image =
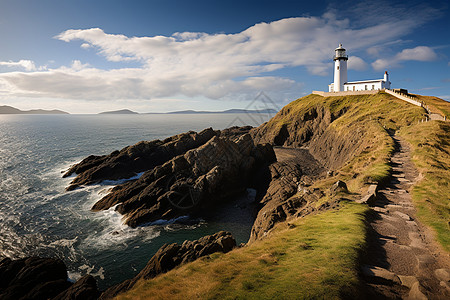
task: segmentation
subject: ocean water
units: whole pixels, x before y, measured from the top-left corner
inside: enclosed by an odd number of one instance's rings
[[[118,182],[106,182],[69,192],[64,191],[73,178],[62,178],[62,174],[71,165],[92,154],[103,155],[143,140],[161,139],[172,135],[191,130],[199,131],[205,128],[223,129],[232,126],[252,125],[257,126],[272,117],[266,114],[226,114],[154,115],[0,115],[0,259],[4,257],[17,258],[32,255],[36,255],[61,258],[68,266],[70,278],[74,280],[86,274],[91,274],[96,278],[101,289],[135,276],[145,265],[154,253],[165,243],[181,242],[187,239],[194,239],[223,230],[231,231],[239,243],[248,241],[253,220],[250,210],[234,201],[251,201],[248,195],[242,195],[210,213],[208,218],[193,220],[186,216],[184,225],[168,222],[132,229],[122,224],[121,216],[112,209],[101,212],[91,212],[90,207]]]

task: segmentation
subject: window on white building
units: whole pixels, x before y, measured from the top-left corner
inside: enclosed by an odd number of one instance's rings
[[[366,84],[365,86],[365,90],[367,90],[368,89]]]
[[[355,91],[355,86],[353,86],[353,91]]]
[[[372,90],[375,90],[375,85],[372,85]]]

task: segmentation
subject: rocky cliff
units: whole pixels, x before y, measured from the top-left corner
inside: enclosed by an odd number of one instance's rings
[[[104,210],[116,206],[116,210],[125,216],[125,223],[132,227],[162,219],[167,220],[194,213],[203,208],[216,204],[234,193],[241,191],[247,187],[255,174],[276,159],[272,147],[267,144],[255,144],[248,132],[249,126],[218,131],[207,129],[199,133],[190,132],[172,137],[162,141],[141,142],[137,144],[101,157],[89,157],[71,168],[65,175],[66,177],[74,172],[78,174],[68,189],[106,179],[126,178],[144,170],[147,170],[139,179],[120,184],[93,206],[93,211]]]
[[[67,177],[73,174],[77,175],[66,190],[72,190],[82,185],[97,183],[106,180],[113,180],[130,178],[140,172],[149,170],[157,166],[162,164],[176,156],[182,154],[191,149],[201,146],[218,133],[210,128],[199,133],[193,132],[188,132],[170,137],[164,140],[142,141],[134,145],[126,147],[119,151],[115,151],[108,155],[98,156],[91,155],[69,169],[62,177]]]
[[[351,127],[344,131],[338,131],[332,123],[346,113],[349,108],[350,104],[346,105],[324,105],[321,103],[315,103],[314,105],[302,106],[300,111],[298,100],[284,107],[277,115],[268,122],[257,128],[253,129],[251,133],[257,143],[268,143],[275,146],[300,147],[308,147],[311,154],[325,166],[331,169],[337,169],[352,157],[358,154],[361,150],[359,145],[363,140],[364,128],[359,128],[353,131]],[[308,99],[304,98],[315,98],[319,96],[311,95],[301,99],[306,102]]]

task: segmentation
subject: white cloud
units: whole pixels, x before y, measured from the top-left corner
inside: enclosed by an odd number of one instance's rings
[[[395,57],[378,59],[372,63],[372,67],[376,70],[380,70],[388,68],[398,67],[402,61],[432,61],[437,59],[437,55],[433,49],[429,47],[425,46],[420,46],[410,49],[405,49],[393,56]]]
[[[286,91],[301,91],[302,85],[289,78],[271,76],[270,72],[288,67],[303,67],[313,75],[330,75],[330,59],[334,49],[340,41],[346,47],[354,52],[395,40],[421,24],[417,19],[412,23],[410,15],[387,19],[384,22],[351,28],[352,22],[347,18],[341,18],[331,11],[319,17],[299,17],[283,19],[269,23],[260,23],[234,34],[209,34],[200,32],[179,32],[169,36],[131,37],[119,34],[108,34],[99,28],[83,29],[70,29],[54,37],[62,41],[69,42],[80,41],[83,49],[91,48],[111,62],[122,62],[133,61],[140,66],[132,68],[100,69],[75,60],[70,67],[62,67],[45,70],[28,69],[35,72],[13,72],[0,74],[0,84],[6,93],[13,95],[53,98],[106,100],[117,99],[145,99],[178,96],[205,97],[216,99],[227,97],[252,97],[262,90],[269,92],[279,92],[281,99]],[[367,65],[360,57],[352,56],[349,61],[349,68],[362,71]],[[414,53],[406,51],[399,54],[397,61],[408,59]],[[417,54],[424,58],[431,56],[426,49],[416,49]],[[387,63],[379,60],[378,64],[382,65]]]
[[[72,68],[74,70],[78,71],[89,67],[90,65],[88,63],[84,64],[79,60],[76,60],[72,61],[71,69]]]
[[[348,63],[348,68],[354,70],[360,71],[365,70],[367,69],[368,65],[364,60],[359,57],[355,56],[349,56]]]
[[[33,61],[29,60],[21,60],[17,62],[10,61],[6,62],[0,62],[0,66],[12,67],[25,69],[27,71],[35,71],[36,69],[36,67]]]
[[[396,55],[397,60],[402,60],[427,61],[432,61],[438,58],[437,57],[437,56],[433,49],[430,48],[425,46],[418,46],[418,47],[411,49],[405,49]]]

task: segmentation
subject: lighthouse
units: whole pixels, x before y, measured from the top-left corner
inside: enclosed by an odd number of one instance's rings
[[[346,54],[346,49],[343,48],[342,44],[339,44],[339,47],[335,49],[335,54],[333,59],[334,61],[334,78],[333,91],[335,92],[344,91],[344,84],[347,83],[347,65],[348,57]]]
[[[347,76],[347,66],[348,56],[346,53],[346,49],[343,48],[342,44],[339,44],[338,48],[335,49],[335,54],[333,58],[334,62],[334,82],[328,85],[329,89],[329,92],[346,92],[369,91],[373,91],[385,89],[390,89],[391,83],[389,80],[389,76],[387,70],[384,74],[383,79],[370,80],[356,81],[349,82]]]

